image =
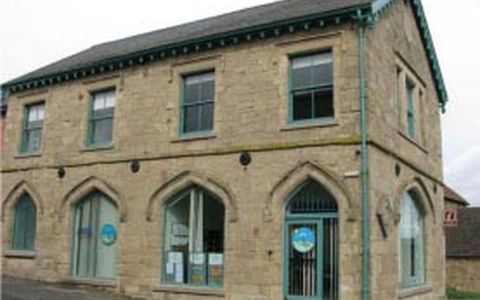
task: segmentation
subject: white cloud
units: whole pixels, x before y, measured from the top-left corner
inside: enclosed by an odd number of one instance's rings
[[[480,143],[476,146],[469,148],[446,166],[446,178],[449,185],[450,185],[466,198],[473,206],[480,206]]]

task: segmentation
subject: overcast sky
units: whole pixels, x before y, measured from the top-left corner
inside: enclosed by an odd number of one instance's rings
[[[56,0],[0,0],[0,34],[1,38],[0,67],[0,83],[8,80],[96,44],[227,12],[273,1],[265,0],[205,0],[201,1],[187,0],[164,1],[152,0],[123,1],[113,0],[84,0],[80,1]],[[450,101],[442,121],[443,128],[444,161],[446,182],[464,196],[473,204],[480,207],[480,41],[479,37],[480,23],[480,0],[423,0],[423,1],[450,97]]]

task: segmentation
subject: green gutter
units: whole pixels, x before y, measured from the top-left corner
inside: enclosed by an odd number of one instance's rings
[[[370,295],[370,240],[369,207],[369,181],[368,148],[368,137],[366,95],[365,66],[365,25],[362,21],[358,27],[359,66],[360,93],[360,117],[361,139],[361,159],[362,213],[362,263],[363,267],[362,286],[362,300],[368,300]]]
[[[362,300],[366,300],[370,299],[370,233],[369,210],[369,173],[368,150],[368,135],[367,112],[366,84],[365,65],[365,31],[368,26],[373,26],[375,22],[371,12],[363,12],[359,9],[356,15],[351,17],[357,22],[358,30],[358,47],[359,79],[360,124],[361,136],[361,172],[360,170],[361,182],[362,212]]]

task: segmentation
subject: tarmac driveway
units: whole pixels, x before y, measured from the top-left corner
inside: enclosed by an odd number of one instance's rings
[[[106,293],[56,284],[51,284],[34,281],[15,278],[7,276],[2,276],[2,300],[133,300],[131,298],[116,296]]]

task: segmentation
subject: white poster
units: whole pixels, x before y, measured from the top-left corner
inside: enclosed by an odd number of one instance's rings
[[[183,283],[184,277],[184,272],[183,264],[180,263],[176,263],[175,266],[175,282],[178,283]]]
[[[190,263],[191,263],[195,265],[203,265],[205,262],[205,254],[203,253],[192,253],[190,259]]]
[[[174,263],[183,264],[183,253],[181,252],[169,252],[168,255],[168,263]]]
[[[166,274],[170,275],[174,274],[174,263],[168,262],[166,265]]]
[[[209,256],[209,265],[214,265],[218,266],[223,265],[223,254],[214,253],[210,253]]]

